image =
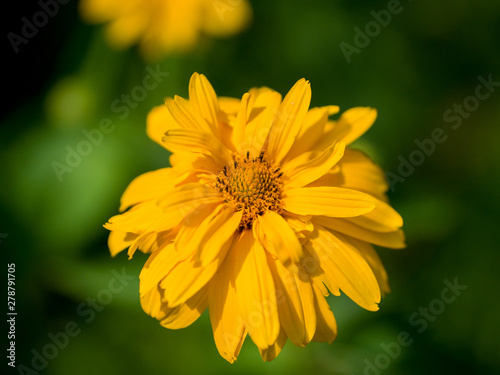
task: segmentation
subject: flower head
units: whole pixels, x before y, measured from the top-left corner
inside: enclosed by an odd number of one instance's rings
[[[171,152],[171,167],[147,173],[136,178],[122,195],[121,210],[127,211],[110,219],[105,227],[111,230],[109,245],[113,255],[128,247],[129,257],[138,249],[151,254],[140,275],[140,293],[143,309],[167,328],[176,329],[188,326],[208,307],[216,345],[221,355],[231,363],[236,359],[247,333],[259,349],[263,359],[269,361],[277,356],[288,339],[297,346],[304,346],[311,341],[333,341],[337,332],[336,322],[325,297],[342,291],[358,304],[368,310],[376,310],[382,294],[389,291],[386,272],[371,244],[392,248],[404,248],[401,216],[387,204],[385,175],[364,153],[345,148],[368,129],[375,120],[376,111],[370,108],[354,108],[347,111],[335,122],[328,118],[340,110],[335,105],[309,109],[311,94],[309,82],[300,79],[283,99],[279,93],[267,88],[254,88],[239,99],[217,97],[208,80],[196,72],[189,83],[189,101],[177,96],[149,112],[147,132],[150,137]]]
[[[82,18],[91,23],[99,23],[108,22],[106,33],[110,44],[117,48],[124,48],[139,43],[145,58],[156,59],[164,53],[183,52],[193,49],[202,33],[214,36],[228,36],[239,32],[249,23],[252,13],[248,0],[98,0],[80,0],[80,11]]]

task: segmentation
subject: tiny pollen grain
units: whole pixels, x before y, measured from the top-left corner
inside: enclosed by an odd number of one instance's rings
[[[258,215],[262,215],[268,210],[281,214],[283,210],[283,205],[281,199],[283,184],[281,180],[283,173],[280,169],[272,166],[264,157],[264,152],[263,150],[257,158],[250,158],[248,150],[245,157],[236,155],[232,164],[225,166],[216,178],[215,187],[224,197],[227,203],[232,203],[238,211],[243,211],[243,215],[239,227],[240,230],[251,228],[253,222]]]

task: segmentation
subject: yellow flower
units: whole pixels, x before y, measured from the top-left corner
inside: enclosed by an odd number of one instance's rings
[[[253,88],[240,99],[218,97],[205,76],[195,73],[189,83],[189,101],[177,96],[151,111],[148,118],[147,134],[171,153],[171,167],[144,174],[133,180],[121,198],[121,210],[126,212],[111,218],[105,227],[110,230],[109,245],[112,256],[129,246],[129,257],[138,249],[151,254],[140,275],[140,296],[143,309],[167,328],[176,329],[188,326],[208,307],[216,345],[221,355],[230,363],[236,359],[247,333],[257,346],[264,361],[270,361],[277,356],[288,339],[299,347],[313,341],[333,341],[337,332],[335,319],[325,298],[330,293],[338,296],[341,290],[363,308],[375,311],[382,294],[389,291],[386,272],[371,244],[392,248],[405,247],[401,216],[387,204],[387,187],[382,170],[361,152],[344,148],[367,130],[376,119],[376,110],[369,108],[354,108],[347,111],[335,122],[328,118],[339,111],[337,106],[310,108],[311,90],[308,81],[300,79],[282,101],[281,94],[267,88]]]
[[[197,43],[202,32],[214,36],[228,36],[239,32],[249,23],[252,13],[248,0],[80,0],[80,12],[83,19],[90,23],[98,23],[109,22],[106,31],[110,44],[117,48],[124,48],[139,43],[146,58],[156,59],[164,53],[183,52],[193,49]]]

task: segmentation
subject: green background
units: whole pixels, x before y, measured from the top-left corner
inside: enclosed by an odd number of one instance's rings
[[[252,1],[254,20],[246,32],[228,39],[203,39],[195,52],[182,56],[167,56],[157,67],[170,75],[122,120],[111,104],[143,83],[147,65],[156,70],[157,64],[144,62],[134,48],[121,52],[111,50],[103,39],[102,27],[82,24],[78,16],[76,1],[61,6],[58,13],[16,54],[6,37],[2,47],[5,66],[2,113],[0,227],[5,286],[8,263],[16,263],[16,363],[32,368],[33,353],[50,350],[51,336],[63,332],[70,321],[79,333],[48,360],[42,374],[257,374],[439,374],[448,373],[493,374],[499,367],[498,345],[500,306],[499,297],[499,187],[500,88],[479,89],[483,99],[474,100],[480,76],[500,82],[500,1],[404,0],[388,24],[370,37],[369,44],[346,58],[339,45],[343,42],[355,47],[356,27],[362,30],[374,19],[372,13],[387,9],[388,2],[319,0],[307,1]],[[236,364],[227,364],[216,351],[207,312],[189,328],[176,331],[166,330],[141,310],[138,294],[138,274],[147,257],[141,253],[129,261],[124,253],[112,259],[107,251],[107,231],[101,226],[117,212],[120,194],[136,175],[168,165],[168,154],[145,136],[145,121],[148,111],[165,97],[176,94],[186,97],[189,78],[195,70],[206,75],[219,95],[239,97],[251,87],[265,85],[285,94],[296,81],[304,76],[312,85],[312,106],[338,104],[342,111],[355,106],[377,107],[379,117],[370,131],[353,146],[363,149],[387,171],[401,176],[401,162],[412,157],[418,165],[393,186],[390,202],[404,216],[408,247],[403,250],[378,249],[390,277],[392,292],[382,300],[378,313],[365,311],[345,297],[329,297],[340,331],[333,345],[314,343],[299,349],[289,342],[275,361],[265,364],[248,337]],[[73,149],[105,118],[110,118],[115,128],[70,172],[64,173],[59,181],[52,162],[64,163],[68,147]],[[122,291],[112,294],[112,301],[93,310],[86,303],[103,294],[114,277],[113,271],[131,276]],[[20,33],[23,15],[29,18],[40,8],[34,3],[29,7],[19,7],[5,14],[4,33]],[[436,145],[434,151],[419,161],[416,142],[429,138],[440,127],[446,140]],[[447,280],[467,286],[451,303],[439,302]],[[454,119],[445,115],[465,103],[470,108]],[[403,331],[412,343],[397,350],[395,343]],[[385,354],[384,346],[393,349],[393,359]],[[367,363],[378,364],[377,370],[368,370]],[[431,308],[427,319],[420,308]]]

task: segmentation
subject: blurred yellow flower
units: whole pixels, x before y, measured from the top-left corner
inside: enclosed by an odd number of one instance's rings
[[[110,230],[109,245],[112,256],[127,248],[130,258],[138,248],[151,254],[140,275],[140,296],[143,309],[167,328],[176,329],[188,326],[208,307],[216,345],[221,355],[229,362],[236,360],[245,337],[249,334],[265,361],[273,360],[288,340],[301,347],[312,341],[333,341],[337,332],[336,322],[325,297],[342,291],[363,308],[377,311],[381,295],[389,291],[386,271],[371,244],[392,248],[405,247],[401,216],[387,204],[385,193],[388,187],[382,171],[362,152],[345,148],[372,125],[376,117],[375,109],[361,107],[348,110],[335,122],[328,118],[339,111],[337,106],[310,108],[311,90],[307,80],[300,79],[283,99],[279,93],[267,88],[253,88],[240,99],[218,97],[205,76],[195,73],[189,83],[189,101],[177,96],[151,111],[148,118],[147,132],[150,137],[171,152],[171,167],[143,174],[131,183],[122,196],[120,210],[126,212],[111,218],[105,227]]]
[[[83,19],[90,23],[109,23],[106,30],[107,36],[110,44],[117,48],[124,48],[139,43],[144,56],[149,59],[156,59],[167,53],[189,51],[195,47],[202,33],[214,36],[228,36],[241,31],[250,21],[252,13],[248,0],[80,0],[80,12]]]

